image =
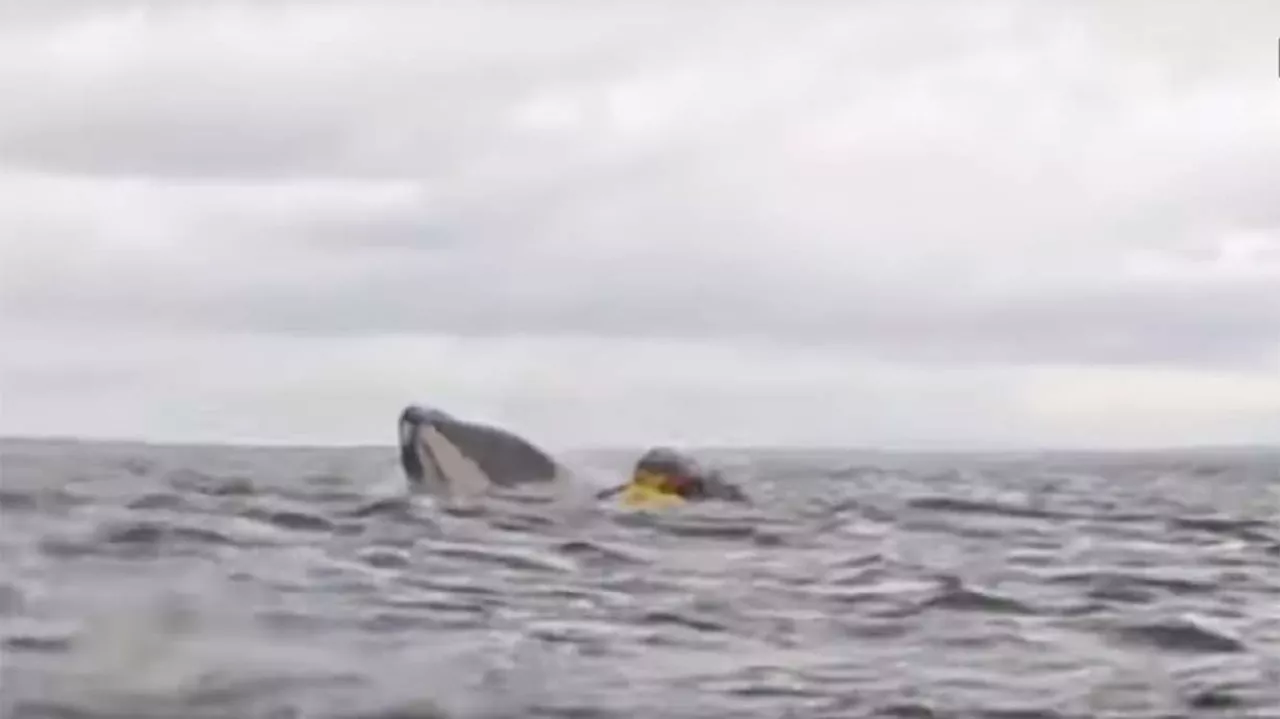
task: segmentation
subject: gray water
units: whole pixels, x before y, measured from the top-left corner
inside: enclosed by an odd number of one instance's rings
[[[0,531],[4,717],[672,717],[1280,717],[1280,455],[1274,453],[957,457],[843,453],[724,452],[702,456],[725,466],[758,501],[753,509],[705,504],[656,515],[626,512],[574,495],[547,501],[512,498],[460,509],[405,497],[390,448],[285,450],[9,442],[3,445]],[[577,457],[592,482],[624,467],[630,456],[604,453]]]

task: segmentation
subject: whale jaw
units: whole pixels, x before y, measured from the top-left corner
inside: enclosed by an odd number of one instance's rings
[[[498,428],[460,420],[445,412],[421,405],[409,405],[399,414],[398,435],[401,465],[407,480],[412,487],[450,495],[483,493],[494,487],[511,488],[556,481],[562,477],[560,465],[546,453],[520,437]]]

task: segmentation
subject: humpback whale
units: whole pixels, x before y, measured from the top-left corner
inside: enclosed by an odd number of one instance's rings
[[[504,429],[458,418],[440,409],[413,403],[404,408],[399,417],[398,432],[401,467],[410,486],[439,495],[480,495],[495,489],[515,489],[540,486],[560,488],[573,479],[573,473],[549,454],[526,440]],[[619,495],[624,506],[655,508],[711,499],[747,503],[747,497],[739,488],[725,481],[719,472],[702,467],[690,457],[670,448],[658,447],[645,452],[637,461],[628,481],[596,493],[598,500]]]
[[[401,467],[411,486],[438,494],[481,494],[493,488],[516,488],[529,485],[554,485],[569,477],[569,471],[548,454],[526,440],[500,428],[459,419],[440,409],[415,404],[405,407],[399,418],[399,443]]]

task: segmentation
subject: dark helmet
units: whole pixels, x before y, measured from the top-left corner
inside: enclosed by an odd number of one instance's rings
[[[687,476],[695,474],[697,470],[696,463],[689,457],[673,449],[666,447],[656,447],[649,450],[638,459],[635,468],[636,473],[642,471],[671,476],[678,475]]]

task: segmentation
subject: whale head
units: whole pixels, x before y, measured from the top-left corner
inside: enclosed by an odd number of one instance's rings
[[[409,484],[413,487],[446,494],[469,494],[482,493],[493,487],[504,488],[555,481],[561,473],[559,464],[546,453],[529,442],[503,429],[461,420],[441,410],[423,404],[410,404],[403,409],[398,420],[398,436],[401,467]]]

